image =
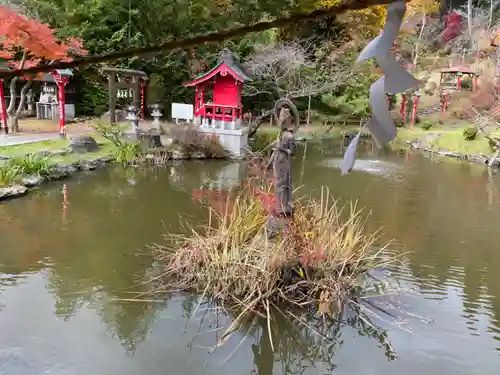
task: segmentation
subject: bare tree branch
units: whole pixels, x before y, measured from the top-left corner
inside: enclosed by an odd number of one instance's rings
[[[342,64],[341,55],[331,56],[327,64],[321,64],[316,56],[311,51],[315,51],[313,44],[314,40],[310,39],[299,42],[283,42],[272,45],[259,45],[255,47],[255,51],[246,61],[245,68],[254,78],[262,83],[261,90],[254,86],[248,86],[246,95],[253,96],[263,93],[272,94],[280,98],[295,98],[318,94],[333,90],[340,85],[351,72],[349,64]]]

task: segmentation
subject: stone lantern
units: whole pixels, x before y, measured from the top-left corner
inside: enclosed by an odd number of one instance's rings
[[[126,108],[127,114],[126,120],[129,120],[131,123],[133,132],[137,134],[139,131],[139,117],[137,114],[138,109],[135,105],[130,105]]]
[[[157,103],[150,106],[152,110],[151,116],[153,117],[152,127],[155,129],[160,130],[161,128],[161,122],[160,120],[163,115],[161,111],[163,107],[162,105]]]

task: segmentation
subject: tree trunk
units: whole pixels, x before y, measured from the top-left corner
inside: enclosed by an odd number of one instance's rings
[[[10,83],[10,98],[9,105],[7,109],[7,113],[9,117],[14,114],[15,110],[16,94],[16,84],[19,78],[17,76],[13,78],[12,79]]]
[[[26,83],[21,92],[21,99],[17,109],[15,109],[16,98],[16,86],[19,76],[12,77],[10,84],[10,101],[7,110],[8,121],[8,125],[11,129],[11,131],[19,131],[19,125],[18,121],[21,114],[22,108],[24,105],[27,90],[28,90],[31,85],[32,81],[31,80]],[[18,69],[23,69],[26,60],[28,56],[28,52],[24,51]]]
[[[20,99],[19,103],[15,112],[12,110],[8,115],[9,119],[8,120],[11,132],[20,132],[19,123],[19,118],[21,117],[26,100],[26,95],[28,91],[32,84],[32,80],[26,82],[21,91],[20,95]],[[12,84],[11,86],[11,95],[12,93]],[[15,83],[14,85],[14,93],[15,91]],[[11,102],[12,104],[12,97]],[[14,100],[15,102],[15,97]],[[9,107],[10,109],[10,104]]]
[[[19,118],[14,115],[12,116],[8,116],[8,121],[7,121],[10,132],[19,132],[20,128],[19,127]]]
[[[467,21],[469,37],[470,38],[472,43],[473,43],[472,36],[472,19],[473,15],[472,14],[473,6],[473,2],[472,0],[468,0],[467,7]]]
[[[412,70],[412,72],[415,72],[417,63],[418,61],[419,53],[419,49],[420,45],[423,35],[426,24],[426,13],[427,12],[423,11],[422,18],[422,23],[418,38],[416,43],[414,55]]]
[[[490,30],[492,25],[493,18],[494,2],[493,0],[490,0],[489,21],[488,19],[488,30]]]
[[[310,85],[309,88],[308,102],[307,117],[307,122],[306,124],[308,128],[310,124],[311,110],[311,97],[312,85]]]

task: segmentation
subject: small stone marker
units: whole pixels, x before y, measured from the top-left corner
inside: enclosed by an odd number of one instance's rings
[[[99,150],[99,146],[93,137],[89,136],[77,136],[72,138],[71,137],[69,147],[73,153],[80,153],[95,152]]]

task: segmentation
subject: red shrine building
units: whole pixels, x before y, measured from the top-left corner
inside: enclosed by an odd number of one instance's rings
[[[244,85],[244,83],[250,80],[229,50],[225,49],[221,53],[216,66],[209,71],[199,76],[191,82],[185,84],[186,87],[195,87],[194,119],[196,123],[204,127],[215,129],[224,129],[235,130],[241,127],[242,111],[241,96]]]

